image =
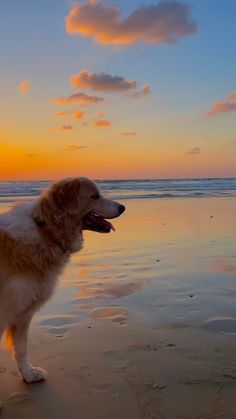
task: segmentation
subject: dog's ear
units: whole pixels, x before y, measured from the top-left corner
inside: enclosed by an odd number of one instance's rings
[[[51,217],[50,216],[49,206],[48,201],[46,197],[42,196],[39,200],[36,206],[35,205],[32,211],[32,217],[38,226],[42,226],[46,224],[47,224]]]
[[[60,182],[54,184],[49,190],[48,197],[49,201],[51,200],[53,204],[58,209],[68,213],[72,215],[78,213],[79,207],[79,199],[80,181],[77,177],[72,179],[66,179]]]

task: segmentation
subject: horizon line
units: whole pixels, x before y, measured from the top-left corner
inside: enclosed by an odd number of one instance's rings
[[[96,181],[111,181],[115,182],[124,181],[159,181],[180,180],[227,180],[236,179],[236,174],[235,176],[217,177],[219,176],[211,177],[181,177],[159,178],[145,178],[147,177],[141,178],[90,178]],[[0,177],[0,182],[31,182],[29,181],[38,182],[52,182],[63,179],[69,178],[73,178],[78,177],[76,176],[64,176],[66,177],[58,178],[50,178],[52,179],[47,178],[43,179],[44,178],[34,179],[1,179]],[[79,177],[83,177],[83,176],[77,176]]]

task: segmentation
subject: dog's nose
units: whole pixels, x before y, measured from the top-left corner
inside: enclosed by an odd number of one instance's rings
[[[119,206],[119,214],[121,215],[125,210],[125,206],[121,204]]]

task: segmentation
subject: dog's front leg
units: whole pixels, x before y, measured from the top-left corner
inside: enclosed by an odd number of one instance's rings
[[[3,334],[4,330],[4,328],[5,328],[3,324],[1,324],[1,318],[0,321],[0,340],[1,342],[1,338]]]
[[[32,318],[32,314],[31,316],[20,320],[15,325],[10,328],[10,332],[14,349],[14,353],[18,368],[24,380],[28,383],[40,381],[44,380],[47,376],[47,372],[38,367],[33,367],[30,363],[27,358],[27,342],[29,326]]]

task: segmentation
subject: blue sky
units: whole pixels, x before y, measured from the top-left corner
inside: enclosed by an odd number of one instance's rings
[[[216,102],[224,100],[228,95],[236,91],[236,50],[235,46],[236,32],[235,18],[236,14],[236,2],[232,0],[194,0],[187,2],[191,7],[191,14],[198,26],[197,32],[171,45],[160,43],[150,45],[142,42],[127,46],[117,47],[95,43],[91,37],[72,36],[65,30],[65,19],[74,3],[64,0],[42,0],[38,2],[11,0],[1,2],[0,27],[1,70],[0,87],[4,98],[0,106],[3,132],[1,141],[11,147],[22,146],[26,153],[51,153],[78,141],[91,149],[93,143],[103,142],[104,149],[113,147],[115,153],[122,157],[122,152],[135,154],[135,148],[145,144],[156,152],[163,151],[163,159],[167,165],[166,170],[156,171],[156,176],[168,175],[168,164],[170,176],[235,175],[235,149],[230,149],[230,142],[236,138],[235,125],[235,112],[227,112],[208,118],[204,115]],[[53,116],[55,110],[50,99],[74,93],[68,77],[85,69],[93,73],[103,73],[123,77],[127,80],[136,80],[140,87],[145,83],[149,83],[152,95],[144,100],[131,101],[111,93],[105,107],[98,107],[98,111],[104,112],[112,123],[111,127],[98,133],[80,126],[71,132],[65,133],[63,138],[54,129],[58,123]],[[132,11],[142,6],[160,3],[154,0],[102,1],[105,6],[115,4],[121,8],[124,16],[128,16]],[[124,140],[117,137],[119,132],[129,130],[140,133],[132,144],[124,145]],[[180,170],[181,161],[177,164],[176,172],[172,173],[172,158],[168,159],[168,149],[170,156],[180,148],[181,152],[176,158],[183,159],[182,164],[185,170]],[[195,147],[200,147],[200,156],[194,156],[193,171],[184,154]],[[29,80],[31,87],[26,95],[19,94],[17,87],[22,80]],[[137,163],[133,172],[133,177],[138,177],[140,158],[137,158]],[[155,174],[155,161],[150,172],[147,167],[147,177]],[[212,168],[209,162],[211,154],[217,163]],[[221,163],[222,152],[225,157],[226,165],[225,170]],[[119,163],[118,165],[113,175],[119,177]],[[145,177],[145,171],[142,166],[141,173]],[[196,158],[200,164],[198,169]],[[36,130],[35,141],[33,134]],[[43,166],[39,169],[43,173]]]

